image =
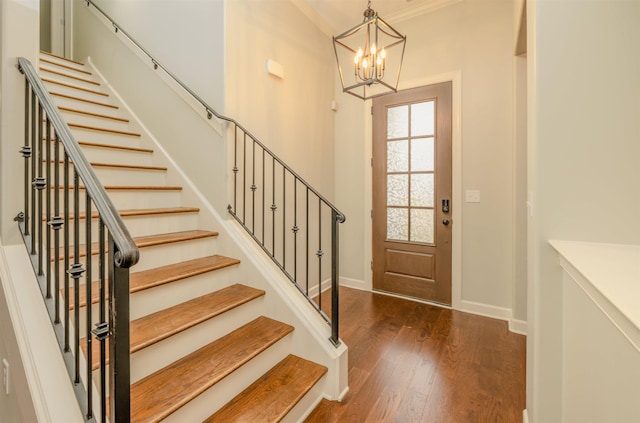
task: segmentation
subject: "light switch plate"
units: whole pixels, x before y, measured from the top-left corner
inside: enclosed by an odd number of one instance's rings
[[[3,381],[4,391],[5,389],[5,394],[8,395],[10,394],[9,386],[9,364],[7,360],[3,358],[2,363]]]
[[[466,190],[465,195],[465,201],[468,203],[479,203],[480,201],[480,191],[478,190]]]

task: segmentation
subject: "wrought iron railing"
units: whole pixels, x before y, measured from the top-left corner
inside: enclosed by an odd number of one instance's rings
[[[234,159],[233,174],[233,199],[228,208],[229,213],[235,218],[331,326],[331,341],[334,345],[339,346],[339,313],[338,308],[339,288],[339,252],[338,248],[339,224],[345,221],[344,215],[246,129],[235,120],[218,113],[152,55],[92,0],[86,0],[87,6],[92,6],[111,24],[115,31],[126,38],[149,59],[155,70],[160,69],[197,102],[202,106],[208,119],[216,118],[229,124],[229,131],[233,140]],[[273,175],[270,182],[264,175],[270,170]],[[328,260],[323,248],[331,248]],[[256,195],[264,199],[260,205],[256,200]],[[330,304],[326,304],[327,300],[322,301],[325,296],[330,296]],[[271,195],[270,203],[266,204],[267,194]],[[245,201],[248,194],[251,198],[250,205]],[[247,164],[247,151],[251,151],[249,161]],[[293,192],[293,200],[285,195]],[[250,172],[252,178],[250,184],[247,176]],[[271,224],[266,218],[271,212]],[[256,153],[263,158],[256,161]],[[276,180],[275,173],[282,175]]]
[[[24,160],[24,210],[16,217],[33,265],[78,400],[86,421],[109,422],[125,423],[130,421],[129,292],[129,270],[139,259],[138,249],[96,175],[30,62],[24,58],[18,58],[18,69],[25,75],[24,122],[25,143],[20,152]],[[93,384],[94,374],[98,380]]]

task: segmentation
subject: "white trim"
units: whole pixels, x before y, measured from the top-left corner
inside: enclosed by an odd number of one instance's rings
[[[524,409],[522,413],[523,415],[523,423],[529,423],[528,413],[527,409]]]
[[[397,298],[420,303],[434,306],[447,309],[452,309],[452,307],[448,305],[429,301],[413,297],[406,296],[383,291],[373,290],[372,293]]]
[[[432,1],[420,3],[416,3],[416,6],[409,8],[404,8],[395,13],[390,14],[385,17],[386,22],[393,24],[435,11],[460,2],[464,0],[432,0]]]
[[[8,310],[16,339],[29,391],[30,399],[38,422],[45,423],[52,422],[85,422],[79,407],[57,342],[47,312],[24,245],[2,247],[0,243],[0,283],[5,292]],[[25,396],[25,392],[15,392],[14,395],[21,394]]]
[[[351,278],[343,277],[339,278],[340,282],[340,286],[366,291],[370,291],[366,286],[365,281]]]
[[[465,300],[461,300],[460,307],[454,307],[454,309],[461,311],[492,318],[508,321],[510,321],[512,317],[512,313],[511,309],[479,303]]]
[[[528,325],[527,327],[527,322],[522,320],[511,318],[509,321],[509,331],[513,333],[520,334],[525,336],[527,335]]]

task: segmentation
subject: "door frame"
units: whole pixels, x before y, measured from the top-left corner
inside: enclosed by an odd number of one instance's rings
[[[451,111],[452,129],[452,202],[455,206],[452,210],[452,266],[451,273],[452,295],[451,300],[453,309],[462,309],[462,210],[463,206],[462,195],[462,132],[461,128],[462,80],[462,70],[453,71],[433,76],[403,81],[398,86],[398,91],[452,81],[452,106]],[[372,281],[372,271],[370,265],[372,258],[372,222],[370,212],[373,206],[372,201],[372,167],[368,165],[365,180],[367,188],[365,192],[366,207],[364,219],[367,224],[365,230],[365,267],[366,283],[368,290],[373,290]],[[372,157],[373,135],[373,124],[371,112],[372,100],[367,100],[365,110],[365,119],[366,159],[368,163]],[[442,307],[448,307],[441,304],[432,303]]]

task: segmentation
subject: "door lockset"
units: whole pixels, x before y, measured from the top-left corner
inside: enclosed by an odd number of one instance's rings
[[[443,199],[442,202],[442,212],[445,213],[449,213],[450,210],[449,203],[450,200],[448,199]]]

